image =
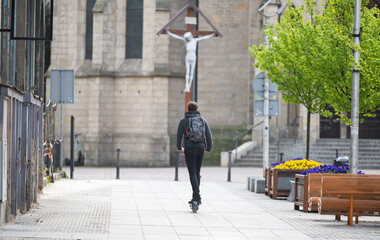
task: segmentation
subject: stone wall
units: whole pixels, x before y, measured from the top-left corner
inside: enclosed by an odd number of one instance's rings
[[[168,164],[169,145],[168,128],[168,98],[163,93],[168,91],[168,78],[163,77],[127,78],[94,77],[90,78],[75,78],[75,104],[64,104],[64,157],[69,157],[69,138],[70,116],[75,114],[75,133],[82,133],[79,140],[88,165],[96,165],[109,166],[115,163],[117,147],[121,149],[121,166],[162,166]],[[56,126],[59,130],[59,120]]]
[[[50,69],[74,69],[76,77],[75,84],[74,104],[64,104],[64,158],[69,157],[70,116],[75,114],[75,132],[83,134],[79,138],[85,157],[85,165],[115,165],[116,155],[116,148],[121,148],[121,166],[167,166],[169,162],[169,152],[168,119],[170,74],[163,75],[162,71],[155,73],[155,63],[168,65],[169,60],[167,51],[168,39],[157,37],[155,33],[157,21],[169,21],[169,11],[162,11],[156,12],[154,0],[144,0],[143,51],[143,59],[125,59],[125,38],[126,0],[97,1],[93,10],[94,27],[93,32],[93,60],[84,60],[85,44],[85,13],[86,1],[81,1],[61,1],[57,3],[54,17],[55,29],[54,40],[52,44],[52,63]],[[49,78],[47,98],[49,98]],[[154,49],[161,49],[157,54]],[[76,54],[66,54],[72,51]],[[59,130],[59,120],[56,125]],[[180,82],[174,78],[174,82]]]
[[[198,71],[198,100],[204,115],[211,124],[224,125],[240,125],[249,124],[252,119],[252,108],[250,96],[252,91],[251,82],[251,56],[248,49],[251,42],[250,36],[251,29],[255,27],[250,24],[251,16],[250,12],[251,10],[250,1],[246,0],[232,1],[222,1],[211,0],[200,2],[200,9],[223,35],[223,38],[213,38],[199,42]],[[201,16],[199,28],[203,30],[207,29],[211,29]]]
[[[62,0],[58,2],[55,2],[54,7],[53,34],[53,39],[51,53],[52,67],[57,67],[74,69],[84,60],[85,46],[85,19],[86,1],[82,0]]]

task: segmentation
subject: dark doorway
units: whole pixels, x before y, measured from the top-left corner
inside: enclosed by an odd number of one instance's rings
[[[333,113],[333,115],[332,116],[327,118],[323,116],[320,116],[320,138],[340,138],[340,123],[337,119],[338,117],[335,113],[334,109],[331,105],[327,105],[325,109]]]
[[[359,138],[362,139],[380,139],[380,111],[378,110],[379,111],[375,111],[376,117],[364,117],[364,122],[359,124]],[[347,126],[347,138],[350,138],[350,126]]]

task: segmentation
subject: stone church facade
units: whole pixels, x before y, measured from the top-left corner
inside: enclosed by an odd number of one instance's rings
[[[115,164],[117,147],[121,149],[120,161],[122,166],[168,166],[175,149],[175,136],[178,124],[184,113],[185,59],[185,43],[165,35],[157,36],[157,32],[181,9],[187,4],[193,4],[193,0],[61,0],[56,2],[54,12],[54,36],[52,44],[50,69],[75,69],[75,85],[74,104],[64,104],[64,157],[69,157],[70,116],[75,114],[75,133],[82,133],[79,139],[86,158],[86,165],[97,165],[110,166]],[[232,1],[204,0],[199,2],[199,8],[223,35],[223,38],[212,38],[200,42],[198,46],[198,101],[202,115],[207,119],[212,129],[223,129],[236,126],[244,127],[257,123],[263,119],[253,117],[253,103],[255,96],[252,87],[252,80],[258,72],[252,65],[254,60],[249,51],[250,46],[264,41],[263,17],[257,12],[264,2],[257,0],[238,0]],[[281,130],[287,126],[295,116],[299,117],[297,130],[299,139],[304,137],[306,128],[306,112],[302,107],[280,103],[280,117],[270,119],[271,139],[275,139]],[[319,139],[319,116],[315,115],[312,119],[312,139]],[[184,16],[169,27],[176,29],[185,29]],[[252,139],[260,141],[262,133],[260,127],[253,131]],[[199,26],[199,30],[212,30],[201,16]],[[278,5],[269,5],[269,11],[277,11]],[[47,80],[47,98],[49,98],[49,80]],[[279,94],[274,98],[280,98]]]

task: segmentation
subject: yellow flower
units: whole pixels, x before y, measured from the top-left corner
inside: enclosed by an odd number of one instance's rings
[[[287,161],[282,164],[280,164],[275,167],[277,169],[294,169],[307,170],[321,165],[321,164],[312,160],[303,159],[301,160],[291,160]]]

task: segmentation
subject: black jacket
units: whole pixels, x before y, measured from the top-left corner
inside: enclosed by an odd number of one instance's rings
[[[193,117],[201,116],[199,112],[197,111],[191,111],[185,113],[185,117],[179,122],[179,124],[177,132],[177,149],[180,150],[182,149],[182,139],[184,139],[184,145],[185,145],[184,149],[188,149],[197,147],[205,149],[206,151],[210,151],[212,148],[212,136],[211,131],[207,122],[203,117],[202,119],[204,120],[205,124],[205,132],[206,142],[195,143],[188,140],[185,133],[186,131],[187,124],[188,118]]]

